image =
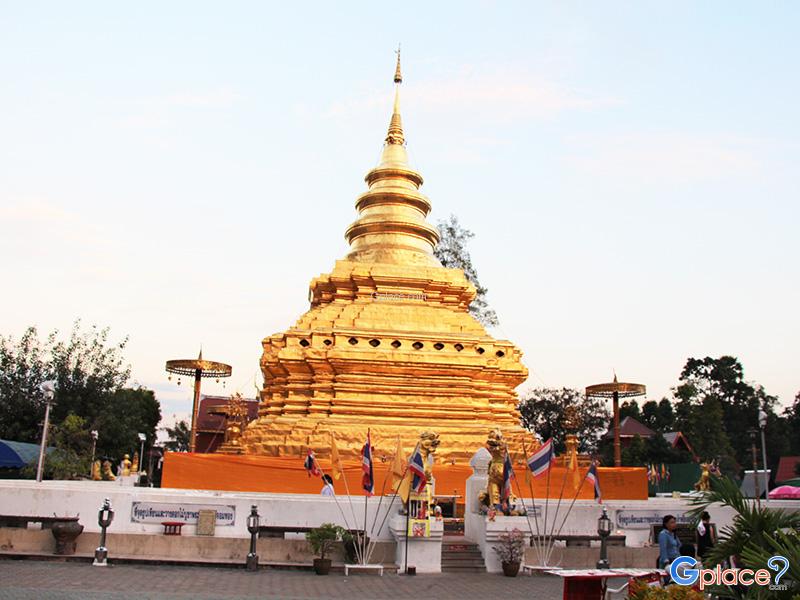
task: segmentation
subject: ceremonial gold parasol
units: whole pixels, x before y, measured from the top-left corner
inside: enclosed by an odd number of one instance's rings
[[[196,424],[202,378],[214,378],[218,381],[222,378],[230,377],[232,373],[232,366],[223,363],[202,359],[202,348],[197,359],[188,359],[170,360],[166,362],[166,372],[181,376],[194,377],[194,394],[191,424],[190,445],[189,452],[195,452],[196,434]]]
[[[646,386],[642,384],[622,382],[619,382],[615,373],[613,382],[607,383],[597,384],[586,387],[585,394],[587,398],[590,397],[611,398],[613,402],[614,438],[614,459],[616,468],[621,466],[620,424],[619,415],[619,398],[629,398],[646,395]]]

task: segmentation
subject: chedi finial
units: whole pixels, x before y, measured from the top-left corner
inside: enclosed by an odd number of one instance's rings
[[[396,68],[394,76],[394,83],[398,84],[402,82],[401,67],[400,58],[400,45],[398,45],[398,49],[396,51],[397,57]]]
[[[394,107],[385,143],[392,145],[403,145],[405,142],[399,106],[399,85],[402,81],[400,62],[400,46],[396,51],[397,59],[394,81],[396,85]]]

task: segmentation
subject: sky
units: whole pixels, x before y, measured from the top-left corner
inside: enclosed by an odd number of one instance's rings
[[[798,3],[694,2],[467,2],[339,3],[197,2],[30,2],[4,3],[0,16],[0,279],[0,334],[18,336],[30,325],[68,333],[74,320],[110,327],[112,340],[130,336],[126,351],[134,382],[156,390],[166,422],[190,413],[190,388],[166,380],[164,361],[198,354],[234,366],[226,386],[206,381],[203,392],[256,394],[261,338],[286,329],[308,308],[308,283],[348,252],[343,231],[356,217],[353,201],[366,189],[363,177],[376,163],[391,111],[395,48],[402,43],[403,70],[402,111],[409,154],[433,206],[431,223],[453,214],[476,235],[468,249],[502,325],[493,333],[520,346],[530,373],[526,387],[584,387],[613,377],[646,384],[652,400],[669,395],[687,358],[731,354],[743,362],[746,377],[789,404],[800,388],[798,361],[800,139]]]

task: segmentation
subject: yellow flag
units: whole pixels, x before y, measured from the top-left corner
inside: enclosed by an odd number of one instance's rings
[[[398,435],[397,448],[391,468],[392,476],[392,486],[403,501],[407,503],[410,491],[410,483],[411,479],[407,468],[408,460],[403,451],[402,444]]]
[[[406,470],[407,464],[407,460],[403,452],[402,444],[399,436],[398,435],[396,452],[391,466],[392,480],[392,487],[396,488],[402,479]]]
[[[572,487],[576,491],[580,484],[579,471],[578,467],[577,446],[571,450],[570,457],[569,468],[572,473]]]
[[[331,471],[335,480],[338,480],[342,475],[341,462],[333,433],[330,433],[331,439]]]

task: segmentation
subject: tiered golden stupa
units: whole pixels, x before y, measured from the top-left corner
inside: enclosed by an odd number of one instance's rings
[[[341,454],[353,457],[365,440],[368,427],[379,451],[393,452],[398,434],[409,447],[423,429],[435,430],[441,437],[439,460],[465,462],[485,443],[488,430],[498,428],[509,441],[518,441],[523,432],[519,424],[515,388],[528,377],[519,349],[507,340],[495,340],[467,310],[476,290],[461,270],[442,267],[432,252],[439,239],[438,231],[425,220],[432,206],[419,189],[424,179],[408,163],[399,106],[400,62],[398,53],[394,108],[379,164],[366,175],[368,190],[355,200],[359,217],[344,234],[352,249],[344,260],[337,261],[332,273],[319,276],[310,283],[310,308],[290,330],[264,338],[261,365],[264,381],[258,418],[249,424],[240,441],[241,453],[276,456],[304,455],[309,446],[320,458],[330,455],[330,431],[334,434]]]

